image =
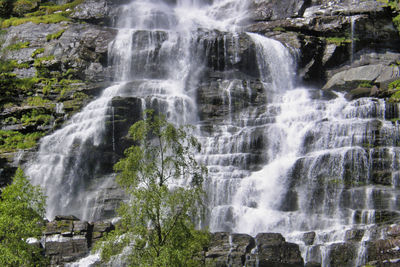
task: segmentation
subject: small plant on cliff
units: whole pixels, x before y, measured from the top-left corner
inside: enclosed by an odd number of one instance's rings
[[[18,169],[13,179],[13,183],[2,190],[0,200],[0,266],[44,266],[43,258],[40,247],[29,243],[32,238],[40,238],[42,233],[43,219],[45,209],[45,198],[40,188],[31,185],[25,176],[22,170]]]
[[[119,172],[117,181],[130,196],[129,202],[121,205],[118,212],[121,219],[114,232],[106,237],[105,241],[97,247],[102,250],[101,256],[104,261],[110,260],[111,256],[118,254],[125,248],[129,248],[130,252],[125,259],[129,266],[201,266],[200,253],[208,241],[208,234],[195,228],[194,220],[199,217],[203,206],[204,193],[202,189],[202,185],[205,169],[196,162],[193,153],[200,150],[200,146],[197,140],[188,132],[191,128],[183,127],[177,128],[166,121],[165,117],[156,115],[149,110],[145,115],[145,119],[134,124],[130,129],[129,133],[136,144],[125,151],[125,158],[120,160],[115,166],[115,170]]]

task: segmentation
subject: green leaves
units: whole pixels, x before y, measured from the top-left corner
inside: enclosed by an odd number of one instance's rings
[[[195,266],[200,265],[199,254],[208,241],[208,233],[195,229],[194,221],[198,220],[202,214],[204,194],[202,186],[206,169],[196,162],[195,153],[199,152],[201,148],[196,138],[191,135],[192,128],[187,126],[176,127],[167,121],[163,115],[157,115],[152,111],[146,111],[144,115],[145,119],[134,124],[130,129],[129,133],[136,144],[125,151],[125,158],[120,160],[114,167],[119,174],[116,181],[130,196],[129,202],[122,205],[118,212],[121,220],[115,233],[109,235],[104,243],[100,246],[103,260],[107,261],[120,252],[129,245],[130,250],[125,259],[131,266]]]
[[[43,218],[45,210],[45,198],[40,188],[31,185],[24,175],[22,170],[18,169],[13,179],[13,183],[5,188],[1,193],[0,208],[0,266],[38,266],[44,260],[40,253],[40,248],[27,242],[29,238],[40,238],[42,232]]]

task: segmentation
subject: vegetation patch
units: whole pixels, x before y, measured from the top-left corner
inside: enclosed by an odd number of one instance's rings
[[[17,131],[8,131],[0,130],[0,151],[1,153],[10,152],[14,152],[20,149],[28,149],[33,147],[36,146],[38,140],[43,136],[44,136],[44,133],[40,132],[36,132],[27,134],[23,134]]]
[[[334,44],[338,46],[339,46],[350,43],[353,41],[350,39],[345,38],[347,37],[326,37],[328,38],[324,38],[326,42],[330,44]]]
[[[63,29],[55,33],[47,35],[46,38],[47,41],[56,40],[54,39],[59,39],[61,36],[65,31],[65,29]]]
[[[397,90],[394,94],[393,93],[389,99],[389,102],[400,102],[400,90],[398,92]]]
[[[276,31],[284,32],[286,30],[282,27],[276,27],[272,30],[275,32]]]
[[[399,79],[395,81],[390,83],[388,86],[388,89],[391,90],[399,90],[400,88],[400,79]]]
[[[7,50],[12,51],[19,50],[24,48],[28,48],[30,44],[30,42],[20,42],[13,44],[5,48]]]
[[[33,96],[35,97],[28,97],[25,103],[26,105],[38,107],[42,107],[49,106],[54,107],[54,104],[49,100],[41,98],[43,97],[37,96]]]
[[[19,63],[15,60],[11,60],[3,61],[5,60],[0,60],[0,71],[2,74],[6,73],[11,72],[15,69],[17,68],[19,69],[24,68],[28,68],[31,66],[27,63]]]
[[[363,81],[365,82],[361,82],[358,86],[360,88],[371,88],[375,85],[371,82],[369,81]]]
[[[41,109],[35,109],[30,112],[31,113],[25,114],[23,115],[21,119],[21,123],[26,126],[29,125],[49,125],[51,120],[52,120],[52,116],[47,114],[45,114],[45,110]]]
[[[64,12],[60,12],[62,13],[57,13],[49,15],[37,16],[32,17],[12,18],[4,20],[1,25],[2,28],[7,28],[11,26],[16,26],[30,22],[37,24],[43,23],[45,24],[58,23],[64,21],[70,21],[70,20]]]
[[[384,3],[389,7],[393,10],[392,11],[396,12],[397,14],[392,20],[394,25],[396,26],[400,34],[400,16],[399,11],[400,13],[400,0],[378,0],[378,2],[380,2]]]
[[[32,54],[31,57],[34,58],[38,55],[43,53],[44,52],[44,48],[40,48],[36,49]]]
[[[19,12],[16,17],[9,18],[3,21],[1,25],[2,28],[7,28],[11,26],[15,26],[30,22],[37,24],[42,23],[48,24],[51,23],[58,23],[62,21],[68,21],[70,20],[69,16],[77,5],[83,2],[83,0],[76,0],[72,2],[62,5],[55,5],[50,2],[44,3],[38,7],[36,11],[29,13],[23,12]],[[5,14],[0,14],[3,17],[7,17],[7,13]],[[25,0],[18,0],[21,1],[27,1]]]

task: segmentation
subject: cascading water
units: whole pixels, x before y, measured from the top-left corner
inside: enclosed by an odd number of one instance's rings
[[[398,172],[400,151],[396,146],[399,140],[399,125],[386,119],[399,117],[397,108],[377,99],[361,99],[348,102],[343,95],[295,86],[294,58],[288,48],[276,41],[254,34],[242,32],[240,26],[246,23],[248,1],[230,0],[163,0],[135,0],[124,6],[117,24],[118,33],[109,50],[110,65],[114,70],[114,85],[104,90],[103,94],[70,119],[64,127],[42,140],[36,160],[28,165],[26,172],[33,182],[45,187],[48,198],[47,216],[51,218],[58,214],[73,214],[82,219],[94,220],[112,216],[113,205],[108,206],[106,192],[113,188],[112,164],[118,157],[118,109],[112,104],[126,98],[137,108],[132,121],[139,119],[140,110],[151,108],[167,115],[168,119],[176,123],[190,123],[196,125],[198,138],[203,145],[203,153],[197,158],[209,168],[209,176],[205,184],[210,209],[206,223],[212,231],[231,231],[255,235],[260,232],[280,232],[289,240],[300,244],[306,261],[322,262],[322,266],[329,266],[329,244],[344,241],[347,230],[357,227],[366,231],[358,250],[359,255],[354,264],[364,264],[365,251],[362,245],[372,234],[368,233],[369,225],[378,222],[385,212],[394,213],[399,206],[397,199]],[[316,233],[313,242],[306,243],[303,236],[312,231]],[[393,185],[379,187],[371,184]],[[113,196],[121,201],[122,196]]]
[[[52,218],[58,214],[73,214],[82,219],[91,220],[107,217],[107,212],[101,211],[104,207],[103,193],[113,187],[112,163],[116,161],[115,126],[115,112],[112,102],[116,97],[135,98],[139,104],[139,109],[152,108],[167,115],[168,119],[176,123],[193,123],[197,120],[195,98],[197,82],[202,68],[202,59],[200,55],[204,43],[196,38],[207,39],[209,28],[216,23],[215,28],[223,29],[234,25],[233,20],[226,17],[225,10],[230,8],[233,14],[246,10],[245,2],[237,3],[227,0],[217,1],[212,7],[208,1],[199,1],[181,0],[174,4],[159,0],[136,0],[123,7],[120,18],[117,23],[118,33],[109,48],[109,62],[114,71],[115,85],[105,89],[102,95],[69,120],[66,126],[42,140],[37,159],[29,164],[26,172],[35,184],[39,184],[45,187],[48,198],[47,217]],[[135,120],[140,118],[141,111],[137,111]],[[116,207],[111,205],[109,211]],[[108,131],[112,132],[108,139]],[[241,16],[232,16],[237,19]],[[215,19],[210,21],[211,16]]]

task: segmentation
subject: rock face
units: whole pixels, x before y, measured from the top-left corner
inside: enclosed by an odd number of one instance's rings
[[[5,89],[19,86],[15,92],[9,92],[0,98],[0,130],[28,135],[37,132],[40,137],[57,129],[69,118],[110,83],[114,72],[109,46],[116,35],[116,30],[110,27],[121,13],[120,5],[128,0],[86,0],[76,7],[70,15],[71,21],[46,24],[27,23],[5,29],[0,35],[0,61],[12,65],[8,76],[0,75],[0,81]],[[298,57],[298,75],[301,81],[324,89],[327,96],[331,90],[345,91],[348,100],[366,97],[389,98],[394,92],[388,89],[389,83],[400,78],[400,34],[393,24],[394,13],[380,1],[323,0],[254,0],[251,4],[251,21],[246,30],[265,35],[285,43]],[[217,164],[230,167],[228,172],[221,175],[243,177],[260,168],[268,159],[264,148],[268,145],[262,129],[251,124],[256,118],[269,122],[269,118],[258,118],[270,96],[265,94],[260,77],[271,73],[260,73],[257,64],[256,44],[249,35],[199,29],[198,40],[192,48],[194,54],[204,55],[204,68],[197,73],[200,83],[194,88],[202,131],[206,135],[223,131],[217,126],[224,120],[238,121],[246,127],[230,126],[229,131],[233,137],[221,141],[232,144],[232,151],[241,151],[230,159],[224,159]],[[398,222],[400,213],[390,208],[392,196],[371,188],[376,227],[372,229],[346,229],[343,242],[330,244],[324,262],[321,256],[322,247],[317,242],[324,239],[315,232],[304,232],[298,242],[307,247],[308,259],[306,266],[320,266],[322,262],[331,266],[357,266],[356,258],[363,253],[364,262],[373,265],[396,266],[399,255],[399,225],[386,226]],[[212,234],[212,242],[205,254],[205,263],[209,266],[304,266],[298,245],[288,242],[280,234],[262,233],[253,238],[247,235],[223,232]],[[96,169],[95,178],[112,173],[112,166],[123,154],[123,150],[131,144],[126,135],[130,125],[140,118],[141,108],[140,98],[118,97],[113,99],[107,117],[104,143],[87,149],[80,170]],[[65,216],[48,223],[45,234],[45,251],[54,266],[72,262],[88,254],[94,242],[113,227],[108,223],[89,223]],[[370,185],[398,190],[392,175],[398,171],[390,159],[390,148],[383,146],[386,126],[373,115],[366,130],[374,135],[373,141],[362,145],[362,149],[368,150]],[[168,31],[160,30],[155,32],[137,31],[133,37],[138,50],[142,50],[151,42],[154,47],[154,62],[141,64],[149,60],[147,54],[138,54],[131,65],[138,78],[159,79],[165,78],[169,66],[161,66],[160,48],[168,37]],[[36,148],[32,146],[22,148],[23,154],[14,149],[0,151],[0,187],[8,184],[17,165],[27,161]],[[101,189],[94,187],[99,193],[99,218],[112,217],[124,194],[113,184],[107,184]],[[341,205],[354,206],[354,224],[362,226],[368,218],[348,192],[341,193]],[[388,102],[384,104],[385,123],[398,125],[399,106]],[[279,208],[285,211],[295,211],[299,201],[295,191],[288,190],[288,201]],[[351,174],[356,166],[346,166],[344,186],[358,193]],[[299,160],[292,172],[297,172],[295,183],[300,183],[307,166],[306,160]],[[239,148],[235,134],[246,128],[248,143]],[[304,151],[311,151],[314,136],[304,143]],[[230,221],[235,215],[230,209],[222,220]],[[133,81],[127,87],[140,88],[140,81]],[[19,83],[22,79],[31,86],[26,90]],[[363,173],[358,183],[366,183],[367,174]],[[321,200],[318,187],[315,191],[315,201]],[[177,0],[163,0],[167,4],[176,5]],[[66,4],[70,0],[56,0],[56,4]],[[228,222],[223,230],[228,232],[231,228]],[[94,175],[82,172],[82,177]],[[398,145],[398,140],[393,140],[393,145]],[[330,176],[329,169],[323,176]],[[257,205],[250,202],[249,207]],[[232,196],[220,197],[226,199]]]
[[[16,166],[24,161],[14,161],[17,148],[12,145],[8,146],[7,136],[11,134],[20,136],[26,139],[34,135],[36,140],[41,136],[60,127],[65,120],[75,113],[109,83],[110,71],[108,67],[108,45],[115,37],[116,31],[110,28],[102,27],[91,24],[84,24],[64,21],[59,23],[49,24],[35,24],[30,22],[17,26],[13,26],[2,31],[0,38],[1,43],[0,62],[3,67],[1,81],[2,86],[8,89],[0,99],[0,129],[4,131],[2,135],[6,144],[0,142],[0,158],[0,185],[8,184]],[[30,154],[25,152],[25,156],[18,158],[27,160]],[[31,141],[29,147],[35,146]]]
[[[275,266],[290,267],[300,267],[305,265],[300,254],[299,246],[295,244],[286,242],[281,234],[269,233],[260,233],[254,238],[245,234],[232,234],[222,232],[212,234],[210,245],[205,255],[205,266],[250,266],[271,267]]]
[[[299,246],[295,244],[286,242],[281,234],[269,233],[261,233],[255,238],[245,234],[232,234],[224,232],[211,233],[210,245],[204,250],[204,262],[207,267],[249,266],[254,267],[301,267],[305,265],[300,254]],[[90,223],[80,220],[73,216],[56,216],[55,220],[47,223],[42,243],[45,255],[50,261],[50,266],[63,266],[66,264],[71,263],[89,254],[91,247],[106,233],[111,231],[115,228],[110,222],[98,222]]]
[[[247,28],[251,31],[258,32],[285,42],[301,51],[298,71],[305,81],[321,85],[326,82],[324,89],[341,89],[349,90],[357,88],[354,82],[367,81],[381,86],[399,77],[397,67],[391,67],[399,58],[399,45],[400,39],[397,29],[393,26],[392,19],[393,15],[388,7],[377,1],[362,1],[355,3],[348,1],[291,1],[254,1],[253,8],[255,23]]]
[[[89,254],[90,250],[95,242],[101,238],[104,234],[114,229],[114,227],[111,223],[101,222],[90,223],[82,221],[73,216],[56,216],[55,220],[46,224],[46,228],[44,234],[45,235],[43,244],[46,257],[48,257],[50,261],[50,266],[63,266],[67,263],[73,262]]]

